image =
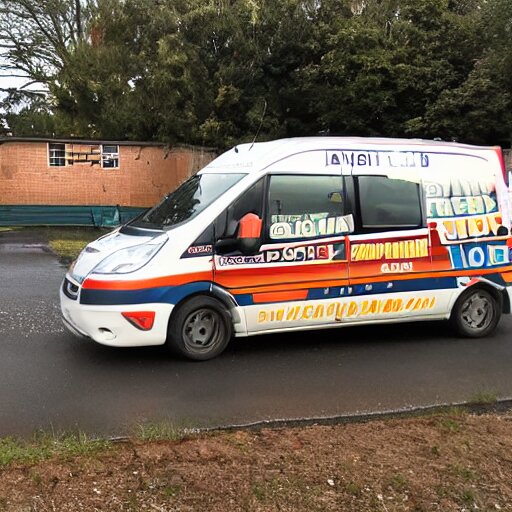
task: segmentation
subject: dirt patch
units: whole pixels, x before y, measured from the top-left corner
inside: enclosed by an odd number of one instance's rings
[[[254,430],[205,434],[177,441],[143,442],[131,441],[115,445],[111,450],[89,457],[58,458],[32,465],[13,465],[0,471],[0,511],[74,511],[78,510],[125,511],[153,510],[160,511],[415,511],[512,510],[512,414],[478,416],[455,412],[429,417],[380,421],[346,425]]]

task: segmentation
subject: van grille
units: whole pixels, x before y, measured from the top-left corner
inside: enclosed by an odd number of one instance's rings
[[[79,286],[78,286],[74,284],[66,278],[65,277],[62,287],[63,293],[69,298],[73,300],[76,300],[78,296]]]

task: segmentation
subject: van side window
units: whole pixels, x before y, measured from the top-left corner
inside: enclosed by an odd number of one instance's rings
[[[357,178],[359,191],[359,201],[362,229],[376,231],[390,229],[417,228],[422,226],[422,219],[420,185],[413,182],[380,176],[361,176]]]
[[[343,180],[341,176],[275,175],[270,177],[268,215],[268,235],[271,240],[283,240],[306,239],[346,234],[353,231],[353,222],[352,215],[347,215],[343,185]]]
[[[253,185],[233,202],[229,208],[229,218],[238,222],[246,213],[253,213],[257,215],[261,218],[263,215],[262,211],[264,178],[262,178]]]
[[[213,244],[216,238],[235,238],[239,220],[247,213],[255,213],[261,218],[263,215],[262,211],[263,207],[263,198],[264,178],[262,178],[239,196],[229,207],[212,222],[194,242],[192,246],[204,246]]]
[[[263,217],[263,194],[265,178],[261,179],[240,195],[227,209],[223,214],[221,214],[215,222],[215,228],[218,237],[227,238],[234,238],[236,235],[238,223],[242,217],[248,213],[253,213],[257,215],[261,218]]]

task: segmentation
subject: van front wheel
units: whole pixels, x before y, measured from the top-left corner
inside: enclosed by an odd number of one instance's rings
[[[231,317],[222,303],[212,297],[204,296],[195,296],[180,306],[172,315],[168,327],[167,346],[173,352],[189,359],[196,360],[206,360],[214,358],[224,351],[232,336],[232,326]]]
[[[467,337],[477,338],[486,336],[492,333],[495,329],[501,316],[502,304],[493,294],[481,288],[475,288],[464,293],[457,301],[452,311],[451,320],[453,326],[460,335]]]

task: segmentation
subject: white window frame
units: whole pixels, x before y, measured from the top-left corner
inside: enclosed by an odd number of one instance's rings
[[[67,167],[68,164],[66,156],[66,144],[57,142],[47,142],[48,167]],[[63,148],[63,156],[55,156],[55,152],[62,151],[62,150],[52,149],[49,147],[52,145],[57,146],[62,146]],[[65,160],[63,165],[53,163],[56,161],[61,159]]]
[[[120,167],[119,156],[120,156],[119,151],[119,144],[101,144],[101,167],[105,169],[117,169]],[[113,161],[115,165],[111,166],[106,166],[104,165],[106,161]],[[105,151],[106,146],[108,148],[113,148],[114,146],[118,150],[114,152],[110,151]]]

